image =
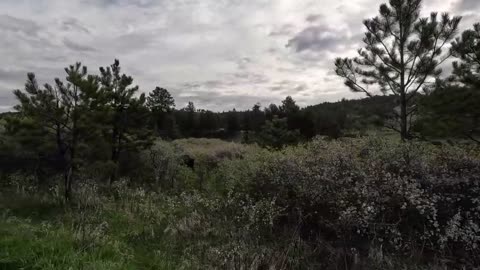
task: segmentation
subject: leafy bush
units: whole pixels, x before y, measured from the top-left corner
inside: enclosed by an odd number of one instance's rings
[[[367,256],[370,250],[381,247],[382,252],[399,255],[449,257],[467,261],[471,265],[479,265],[478,256],[480,209],[479,196],[480,160],[477,152],[451,147],[438,147],[414,142],[406,144],[380,139],[367,139],[326,142],[320,139],[299,147],[286,149],[278,153],[267,152],[263,155],[251,155],[242,160],[227,161],[219,170],[219,177],[233,183],[230,187],[232,192],[248,194],[253,201],[271,200],[275,202],[275,206],[282,210],[273,221],[272,232],[298,229],[301,240],[312,243],[312,249],[317,245],[328,245],[348,251],[350,257],[355,252]]]
[[[183,151],[178,147],[164,141],[158,141],[148,150],[144,151],[142,158],[142,162],[145,170],[151,174],[146,177],[154,180],[154,187],[173,188],[175,185],[175,179],[182,168],[182,157]]]

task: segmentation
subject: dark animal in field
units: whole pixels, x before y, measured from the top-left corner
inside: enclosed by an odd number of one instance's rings
[[[182,161],[184,165],[185,165],[193,170],[194,170],[195,164],[195,159],[188,155],[183,155],[182,157]]]

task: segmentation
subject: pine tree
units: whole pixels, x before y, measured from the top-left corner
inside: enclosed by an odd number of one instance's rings
[[[400,129],[397,125],[390,127],[400,133],[402,140],[410,139],[412,135],[410,131],[412,118],[416,108],[413,104],[415,96],[432,77],[438,77],[442,70],[438,68],[451,54],[442,52],[445,45],[455,37],[461,17],[452,17],[445,13],[439,17],[437,13],[431,13],[430,18],[420,18],[422,0],[390,0],[389,5],[385,4],[380,5],[380,16],[365,20],[364,24],[367,30],[364,39],[365,47],[358,51],[359,56],[353,59],[345,58],[336,58],[335,63],[335,70],[337,75],[345,79],[345,83],[353,92],[362,92],[371,97],[374,93],[369,89],[369,85],[377,85],[383,94],[393,94],[399,98],[400,113],[398,113]]]
[[[229,134],[229,135],[233,135],[235,132],[240,131],[240,123],[239,116],[235,108],[233,110],[228,112],[227,115],[227,130]]]
[[[186,117],[183,121],[183,125],[184,135],[188,137],[189,136],[193,136],[196,132],[197,126],[197,122],[196,113],[197,111],[193,102],[188,102],[188,103],[186,107],[182,109],[182,113],[184,113]]]
[[[265,114],[261,109],[261,105],[260,103],[256,103],[252,108],[251,115],[251,120],[250,122],[251,128],[254,132],[258,132],[265,123]]]
[[[273,104],[270,104],[269,106],[265,108],[265,111],[266,119],[270,121],[274,119],[277,115],[277,117],[279,116],[281,112],[277,105]]]
[[[152,118],[154,126],[154,130],[158,133],[160,129],[170,128],[169,129],[175,128],[175,124],[171,122],[173,117],[172,113],[175,108],[175,103],[173,98],[167,90],[163,88],[156,87],[153,91],[149,93],[146,104],[152,114]],[[173,133],[171,130],[167,130],[168,135]]]
[[[17,126],[17,131],[24,129],[43,137],[37,138],[37,142],[42,141],[47,144],[53,141],[56,146],[57,158],[57,162],[60,163],[64,173],[64,196],[67,201],[71,199],[72,185],[74,173],[77,163],[77,149],[80,139],[82,127],[82,113],[85,109],[85,99],[84,90],[93,86],[96,82],[87,77],[87,68],[78,63],[65,68],[68,84],[64,84],[59,78],[55,79],[55,86],[45,84],[42,90],[39,86],[33,73],[29,73],[27,81],[25,85],[25,91],[15,90],[14,93],[20,103],[14,108],[20,113],[22,120],[10,123]]]
[[[205,134],[216,130],[218,126],[217,122],[218,123],[216,114],[211,111],[205,110],[200,110],[199,113],[199,129],[202,130],[202,133]]]
[[[153,112],[161,112],[165,113],[173,111],[175,107],[175,102],[173,98],[167,90],[163,88],[157,87],[151,92],[150,92],[148,97],[147,98],[147,107]]]
[[[461,36],[452,42],[451,53],[460,60],[453,62],[453,74],[447,82],[439,80],[431,93],[422,100],[421,106],[423,115],[418,127],[421,131],[423,135],[432,137],[467,138],[480,144],[480,32],[480,24],[475,24],[473,28],[463,32]]]
[[[453,66],[454,69],[453,74],[453,81],[458,81],[476,89],[480,89],[480,22],[474,25],[473,29],[464,31],[461,36],[453,42],[451,50],[453,55],[461,60],[461,62],[454,61]]]
[[[111,151],[110,160],[113,166],[113,171],[110,177],[110,183],[114,182],[118,176],[119,162],[120,156],[124,150],[133,150],[146,145],[151,141],[145,128],[144,122],[147,117],[148,110],[145,106],[145,94],[135,97],[139,90],[139,86],[132,86],[133,82],[133,78],[125,74],[121,74],[120,62],[116,59],[110,67],[100,68],[101,95],[99,102],[103,106],[103,110],[106,116],[106,124],[110,138],[110,145]]]
[[[280,110],[285,117],[286,117],[290,116],[299,112],[300,110],[299,106],[297,105],[296,104],[295,100],[290,96],[288,96],[282,101],[282,105],[280,106]]]
[[[266,122],[261,131],[256,137],[256,141],[263,146],[279,149],[287,145],[295,144],[299,142],[301,136],[298,130],[289,130],[288,127],[287,120],[274,117],[274,119]]]

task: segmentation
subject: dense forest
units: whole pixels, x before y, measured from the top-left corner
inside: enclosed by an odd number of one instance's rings
[[[133,77],[122,72],[120,61],[92,71],[79,62],[65,67],[65,78],[54,78],[52,82],[40,86],[34,73],[27,73],[24,88],[12,91],[17,103],[13,111],[0,114],[0,269],[365,269],[478,269],[480,263],[480,23],[461,33],[458,28],[461,18],[434,13],[424,19],[420,15],[422,0],[392,0],[380,6],[378,16],[364,21],[366,32],[356,58],[336,58],[333,69],[351,91],[365,93],[365,98],[300,107],[291,95],[278,104],[252,104],[251,109],[217,112],[195,107],[194,101],[177,105],[169,90],[159,86],[149,91],[136,85]],[[441,71],[447,59],[453,60],[451,75]]]

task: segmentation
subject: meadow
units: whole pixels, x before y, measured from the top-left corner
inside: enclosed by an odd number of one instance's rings
[[[110,186],[86,172],[79,172],[72,203],[65,203],[59,179],[51,178],[48,184],[38,185],[32,175],[19,173],[3,175],[0,197],[0,269],[303,269],[472,269],[480,264],[479,250],[480,238],[480,150],[472,145],[435,145],[414,141],[406,143],[375,136],[334,140],[319,137],[310,142],[277,150],[211,139],[184,139],[171,142],[157,141],[154,146],[140,155],[134,177],[119,179]],[[186,165],[183,158],[187,155],[195,160],[193,168]]]

